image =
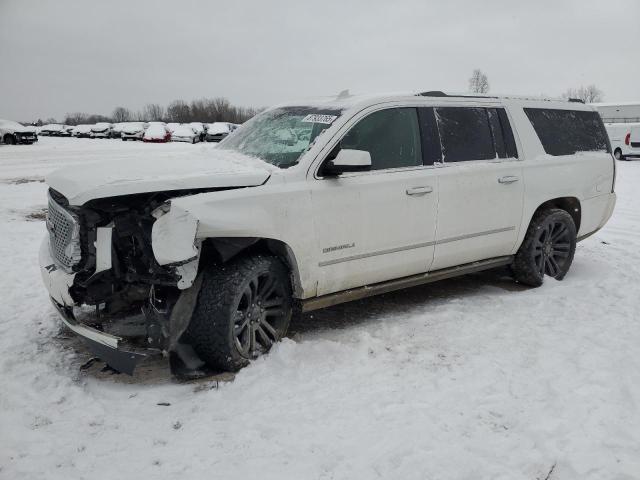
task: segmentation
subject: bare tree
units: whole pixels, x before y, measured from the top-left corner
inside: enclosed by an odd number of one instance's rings
[[[68,125],[91,124],[102,122],[111,122],[110,118],[106,116],[98,114],[89,114],[78,112],[67,114],[64,119],[64,124]]]
[[[180,123],[186,123],[192,121],[192,113],[190,108],[188,104],[181,100],[176,100],[171,102],[167,108],[166,116],[168,121]]]
[[[165,111],[163,107],[158,104],[147,104],[144,108],[142,114],[143,119],[147,121],[162,121],[165,117]]]
[[[475,93],[482,93],[480,94],[488,93],[490,87],[487,76],[479,69],[475,69],[472,74],[469,80],[469,88],[470,92]]]
[[[115,108],[112,114],[112,120],[117,123],[122,122],[126,122],[131,121],[132,116],[130,111],[126,108],[121,106]]]
[[[586,86],[581,86],[578,88],[571,88],[561,95],[563,98],[568,99],[572,98],[581,100],[585,103],[591,103],[598,102],[602,101],[604,97],[604,93],[593,84]]]

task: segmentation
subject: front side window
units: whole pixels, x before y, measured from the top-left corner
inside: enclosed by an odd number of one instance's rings
[[[392,108],[375,112],[361,120],[344,136],[340,143],[340,148],[369,151],[371,157],[372,165],[371,169],[376,170],[416,166],[422,165],[421,141],[417,110],[413,108]]]
[[[464,161],[496,159],[496,154],[493,137],[486,109],[475,107],[436,107],[436,117],[442,146],[443,160],[450,163]]]
[[[237,151],[246,155],[254,156],[281,168],[287,168],[297,164],[302,154],[306,152],[320,134],[329,127],[341,114],[340,110],[321,109],[310,107],[284,107],[266,111],[251,119],[238,130],[224,140],[218,148]]]
[[[539,138],[546,153],[553,156],[571,155],[577,152],[600,151],[611,152],[607,134],[599,114],[594,111],[583,111],[536,108],[523,108]]]

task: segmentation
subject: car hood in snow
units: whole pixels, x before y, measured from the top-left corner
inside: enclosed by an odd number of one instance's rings
[[[222,150],[207,150],[198,152],[185,152],[173,154],[149,155],[142,157],[87,164],[81,167],[76,166],[60,169],[47,176],[46,180],[48,185],[65,196],[71,205],[81,205],[93,199],[149,192],[195,189],[233,187],[244,187],[261,185],[269,178],[274,167],[260,160],[234,152]]]

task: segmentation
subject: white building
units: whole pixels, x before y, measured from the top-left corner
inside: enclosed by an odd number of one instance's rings
[[[605,123],[625,123],[640,122],[640,101],[631,101],[633,102],[603,103],[594,103],[590,105],[595,107],[600,114]]]

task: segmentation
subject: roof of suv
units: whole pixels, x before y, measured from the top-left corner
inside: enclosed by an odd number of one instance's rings
[[[368,106],[382,103],[402,101],[415,101],[419,99],[440,103],[458,103],[467,101],[485,101],[503,103],[514,103],[529,107],[554,108],[577,110],[595,110],[592,106],[586,105],[580,101],[545,98],[541,97],[530,97],[507,95],[485,95],[464,93],[460,94],[449,94],[439,91],[431,91],[427,92],[404,92],[372,94],[351,95],[347,92],[343,92],[337,96],[309,98],[277,105],[275,108],[281,107],[304,106],[315,107],[324,109],[349,110],[357,107],[364,108]]]

